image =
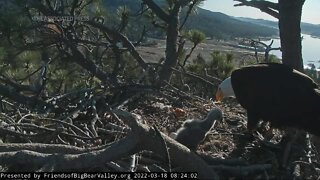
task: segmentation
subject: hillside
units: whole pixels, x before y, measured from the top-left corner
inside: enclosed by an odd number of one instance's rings
[[[262,19],[257,19],[242,17],[237,17],[236,19],[246,22],[253,23],[253,24],[265,26],[270,28],[274,28],[278,29],[278,23],[275,21],[266,20]],[[301,25],[301,29],[302,33],[307,34],[318,37],[320,37],[320,25],[313,24],[302,22]]]
[[[219,12],[213,12],[200,8],[199,7],[197,15],[192,15],[188,20],[186,24],[187,29],[198,29],[204,32],[207,36],[222,39],[227,39],[235,37],[245,37],[268,36],[277,35],[277,30],[250,22],[245,22],[229,16]],[[126,5],[132,12],[136,12],[140,6],[140,1],[125,0],[119,1],[109,0],[105,0],[104,4],[108,11],[113,13],[118,7]],[[159,4],[163,1],[158,1]]]
[[[232,17],[219,12],[214,12],[207,10],[199,8],[198,16],[191,16],[187,24],[187,28],[195,28],[199,29],[204,32],[208,36],[223,38],[238,37],[248,37],[265,36],[263,37],[269,36],[276,35],[278,31],[273,28],[266,27],[261,25],[253,24],[255,23],[241,21]]]

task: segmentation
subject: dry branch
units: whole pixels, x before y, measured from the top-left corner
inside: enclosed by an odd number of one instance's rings
[[[182,167],[185,171],[198,172],[200,178],[217,178],[217,176],[214,172],[202,159],[185,147],[162,133],[161,132],[161,137],[158,136],[156,130],[140,123],[137,116],[133,117],[130,113],[118,110],[115,110],[114,113],[125,121],[125,123],[131,127],[131,132],[128,133],[126,137],[102,149],[89,151],[78,148],[59,145],[22,144],[18,145],[12,144],[0,146],[0,163],[9,167],[18,165],[22,167],[26,166],[33,171],[76,171],[87,170],[100,167],[106,163],[124,157],[134,154],[143,150],[149,150],[164,157],[166,156],[166,152],[163,151],[164,145],[161,141],[165,140],[169,155],[173,164]]]
[[[44,170],[49,171],[79,171],[88,170],[102,166],[105,163],[123,157],[133,154],[129,152],[134,152],[137,150],[134,150],[137,146],[139,139],[135,134],[131,133],[128,137],[114,143],[110,146],[104,149],[80,154],[54,153],[42,153],[26,150],[22,150],[10,152],[4,152],[0,153],[0,163],[9,167],[19,165],[33,168],[28,170],[37,171],[43,167],[48,167]],[[47,146],[50,147],[50,145]]]
[[[253,1],[241,0],[235,0],[233,1],[238,1],[241,3],[233,5],[236,6],[249,6],[257,8],[261,10],[261,11],[266,13],[278,19],[279,19],[279,7],[277,3],[273,3],[268,1],[259,1],[251,0]]]
[[[14,101],[25,105],[29,107],[30,108],[34,108],[40,112],[48,111],[49,112],[53,110],[55,110],[54,109],[53,105],[50,104],[39,99],[35,97],[28,97],[17,93],[15,89],[0,85],[0,93],[1,95],[10,99]]]
[[[105,32],[110,35],[114,37],[114,39],[121,41],[123,44],[123,46],[127,48],[131,54],[137,61],[142,68],[146,70],[148,68],[148,64],[147,66],[146,62],[137,51],[135,47],[126,36],[125,36],[119,32],[113,30],[108,28],[107,26],[102,25],[102,24],[91,21],[89,21],[86,23],[94,27],[99,29],[104,32]]]

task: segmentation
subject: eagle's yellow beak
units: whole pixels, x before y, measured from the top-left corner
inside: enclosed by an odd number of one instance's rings
[[[223,98],[224,97],[223,93],[220,88],[219,88],[217,92],[216,93],[216,101],[221,101]]]

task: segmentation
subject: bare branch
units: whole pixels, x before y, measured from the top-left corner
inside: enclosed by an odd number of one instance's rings
[[[219,83],[223,81],[217,78],[213,80],[215,80],[217,84],[215,84],[209,81],[202,77],[201,77],[198,75],[191,72],[183,71],[177,70],[179,69],[172,68],[173,71],[180,73],[182,73],[190,77],[194,78],[210,85],[215,86]]]
[[[128,49],[131,54],[137,61],[142,68],[146,70],[148,66],[145,62],[144,60],[136,50],[134,45],[130,42],[128,38],[122,34],[116,31],[112,30],[105,26],[99,23],[94,22],[92,21],[88,21],[87,24],[91,25],[94,27],[98,28],[103,31],[112,36],[114,36],[114,38],[119,40],[123,43],[124,47],[128,48]]]
[[[278,19],[279,19],[279,8],[278,3],[275,3],[267,1],[257,1],[251,0],[253,1],[241,0],[233,0],[241,3],[233,5],[236,6],[249,6],[257,8],[261,10],[261,11],[266,13]]]
[[[73,44],[69,41],[67,39],[61,38],[61,40],[67,44],[71,50],[73,54],[71,55],[66,51],[62,52],[64,53],[72,58],[77,63],[82,67],[90,72],[95,76],[100,79],[103,83],[116,84],[116,82],[111,79],[109,74],[105,72],[101,69],[97,67],[97,66],[94,62],[87,59],[84,56],[75,46],[74,44]]]
[[[13,151],[26,150],[33,151],[41,153],[47,153],[49,154],[54,153],[58,153],[77,154],[87,152],[94,150],[94,149],[87,148],[89,149],[82,148],[66,145],[52,144],[32,143],[7,143],[3,144],[0,144],[0,152],[8,152]]]
[[[1,95],[10,99],[14,101],[25,105],[31,108],[36,107],[41,112],[42,112],[46,109],[47,110],[54,110],[54,109],[53,105],[52,105],[34,97],[28,97],[17,93],[15,89],[9,88],[5,86],[0,85],[0,93]]]
[[[170,16],[163,11],[153,0],[142,0],[144,4],[146,4],[159,18],[166,22],[170,21]]]
[[[199,172],[199,178],[209,179],[217,179],[217,176],[210,166],[209,166],[198,156],[187,148],[162,133],[139,122],[140,118],[136,115],[120,110],[112,110],[112,112],[116,118],[121,117],[124,122],[131,127],[131,132],[124,138],[114,143],[99,150],[93,150],[89,152],[76,148],[59,145],[47,145],[31,144],[19,145],[9,144],[9,146],[0,146],[0,164],[8,166],[7,167],[20,165],[29,170],[52,171],[65,171],[87,169],[91,169],[95,167],[103,167],[105,163],[125,157],[134,154],[143,150],[149,150],[164,157],[169,155],[172,163],[181,167],[186,171]],[[48,152],[53,152],[54,149],[61,153],[48,154]],[[162,150],[164,145],[163,141],[165,141],[165,147],[167,151]],[[8,152],[6,150],[12,150],[14,149],[18,151]],[[45,147],[52,150],[47,151],[46,152]],[[69,153],[62,152],[62,150],[65,150]],[[35,152],[35,150],[42,151],[40,152]],[[156,135],[160,133],[162,136]],[[82,153],[75,154],[80,151]]]
[[[187,13],[183,21],[180,26],[179,31],[181,31],[190,15],[192,10],[199,0],[192,0],[192,2],[189,6]]]

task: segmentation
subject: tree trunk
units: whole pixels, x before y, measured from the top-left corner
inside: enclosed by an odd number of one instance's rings
[[[166,60],[165,60],[162,68],[159,75],[160,77],[160,83],[162,83],[169,80],[171,76],[173,70],[171,68],[176,66],[178,59],[178,53],[177,46],[179,31],[179,16],[181,8],[180,7],[174,10],[176,11],[170,14],[170,21],[168,24],[167,33],[166,31],[167,36],[166,41]]]
[[[302,10],[302,7],[304,3],[304,0],[279,0],[279,26],[281,43],[282,55],[282,60],[283,64],[289,65],[291,67],[300,71],[303,71],[303,62],[301,48],[302,50],[301,41],[301,31],[300,26]]]

